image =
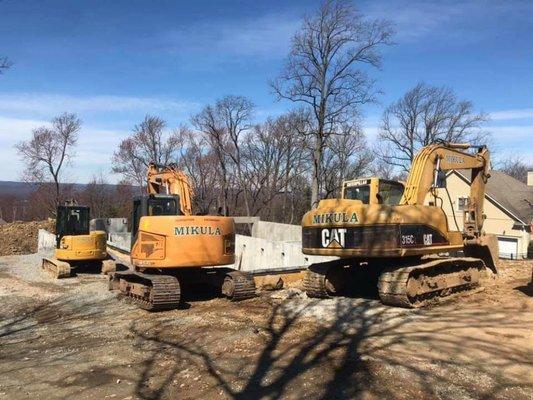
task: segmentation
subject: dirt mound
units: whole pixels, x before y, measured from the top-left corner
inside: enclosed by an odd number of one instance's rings
[[[49,220],[41,221],[22,222],[18,221],[1,225],[0,226],[0,256],[11,255],[29,254],[37,252],[38,232],[39,229],[45,229],[52,232],[54,228],[54,222]]]

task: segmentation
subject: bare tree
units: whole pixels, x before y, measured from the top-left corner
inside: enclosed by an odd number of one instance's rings
[[[166,164],[175,161],[179,144],[179,136],[177,132],[165,133],[166,122],[158,117],[147,115],[141,123],[134,126],[132,134],[121,142],[118,149],[114,153],[112,159],[112,172],[121,174],[128,180],[135,182],[141,190],[145,186],[146,172],[149,164],[152,162],[159,164]]]
[[[50,127],[43,126],[33,130],[31,139],[17,143],[16,148],[25,165],[24,177],[25,181],[38,182],[52,181],[54,183],[55,195],[55,206],[59,205],[61,201],[60,184],[60,178],[63,166],[70,161],[78,138],[78,134],[81,128],[81,121],[75,114],[69,113],[65,113],[52,120]]]
[[[450,88],[429,86],[423,83],[419,83],[401,98],[392,104],[384,111],[380,129],[379,138],[385,142],[386,146],[382,147],[381,158],[392,165],[407,171],[415,155],[421,147],[440,141],[448,141],[453,142],[470,141],[474,143],[484,142],[489,136],[482,130],[482,126],[488,119],[487,114],[474,112],[472,102],[464,100],[459,100],[456,95]]]
[[[337,132],[340,126],[353,120],[358,114],[361,105],[375,100],[374,81],[364,72],[363,67],[379,67],[381,63],[380,47],[391,43],[392,30],[388,22],[379,20],[366,21],[352,6],[350,2],[325,0],[313,16],[305,18],[301,28],[292,39],[292,46],[284,69],[280,75],[271,85],[279,99],[284,99],[305,104],[312,112],[314,122],[312,133],[314,137],[312,189],[311,204],[315,206],[318,200],[323,153],[328,141],[329,136]]]
[[[380,144],[378,143],[372,148],[373,157],[372,161],[369,166],[369,171],[371,175],[380,177],[380,178],[392,180],[405,180],[407,176],[406,171],[397,171],[394,165],[387,161],[388,157],[390,157],[390,151],[382,149]],[[384,155],[386,156],[377,157],[374,155]]]
[[[512,156],[505,159],[500,163],[499,170],[512,177],[522,182],[527,184],[527,179],[528,171],[533,171],[533,164],[528,164],[519,156]]]
[[[0,56],[0,75],[3,74],[4,71],[8,69],[12,66],[12,62],[5,56]]]
[[[239,185],[244,192],[245,213],[250,216],[249,194],[246,189],[242,167],[242,157],[240,145],[244,134],[251,129],[251,120],[254,109],[253,102],[241,96],[226,96],[221,99],[217,100],[214,106],[208,105],[198,114],[192,117],[192,123],[195,128],[204,134],[218,161],[221,173],[222,185],[222,193],[221,210],[224,215],[228,214],[229,184],[233,173]]]
[[[210,148],[208,140],[200,135],[196,134],[186,127],[181,127],[179,131],[180,135],[180,149],[178,163],[189,177],[194,188],[195,194],[193,200],[195,212],[198,214],[205,215],[213,211],[212,209],[216,202],[218,196],[216,188],[220,186],[220,177],[217,158],[213,150]]]
[[[354,179],[362,176],[370,172],[370,168],[373,156],[367,147],[364,135],[357,125],[352,126],[345,126],[342,135],[334,135],[329,138],[330,142],[324,153],[324,165],[321,191],[325,198],[337,197],[340,193],[343,181],[347,179]]]
[[[79,191],[77,198],[84,204],[88,205],[90,208],[92,218],[115,217],[116,215],[116,208],[118,204],[115,197],[113,188],[109,183],[105,175],[101,173],[93,175],[91,180],[83,189]]]
[[[289,113],[276,118],[268,118],[264,123],[255,125],[252,132],[247,136],[243,144],[243,155],[244,160],[243,167],[245,178],[244,182],[251,199],[250,205],[253,215],[262,215],[270,220],[287,217],[287,198],[292,195],[291,191],[296,176],[304,174],[304,164],[305,152],[302,151],[303,145],[302,137],[295,132],[295,113]],[[272,202],[281,194],[283,199],[280,207],[276,207]],[[291,201],[289,213],[291,217],[294,212],[293,202]]]
[[[227,153],[235,168],[237,181],[244,194],[244,202],[246,215],[250,217],[251,211],[249,201],[249,190],[243,170],[243,166],[241,144],[244,135],[250,130],[252,117],[255,106],[249,99],[241,96],[226,96],[215,103],[222,127],[227,131],[230,145],[226,147]]]
[[[211,148],[215,155],[220,169],[221,188],[220,211],[222,215],[228,215],[229,191],[228,193],[230,174],[226,150],[228,143],[228,136],[220,122],[217,114],[216,107],[208,105],[199,113],[191,118],[191,122],[196,129],[205,135],[207,142]]]

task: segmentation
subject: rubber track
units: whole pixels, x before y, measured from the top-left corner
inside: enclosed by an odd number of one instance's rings
[[[303,282],[304,291],[305,291],[308,297],[315,298],[331,298],[331,296],[329,295],[325,286],[326,276],[328,269],[332,266],[328,263],[323,265],[317,264],[311,265],[307,270]]]
[[[69,262],[60,261],[54,258],[43,258],[41,268],[46,272],[55,278],[58,279],[70,277],[71,273],[71,268]]]
[[[439,299],[446,298],[469,291],[474,290],[480,286],[479,282],[470,283],[454,287],[445,288],[418,296],[414,298],[410,298],[407,294],[408,281],[412,278],[414,273],[418,273],[424,270],[439,269],[451,266],[458,267],[455,272],[471,268],[484,269],[484,264],[481,260],[473,258],[444,258],[439,260],[432,260],[423,264],[397,268],[392,268],[385,271],[379,276],[378,289],[380,298],[384,304],[401,307],[410,308],[415,308],[420,307]],[[443,276],[447,275],[444,272]]]
[[[137,272],[129,271],[125,273],[117,272],[111,279],[116,279],[115,276],[121,279],[135,283],[141,283],[138,281],[144,281],[143,284],[149,288],[150,292],[147,301],[145,298],[135,295],[130,292],[120,292],[125,296],[132,299],[140,308],[150,311],[165,310],[176,308],[179,306],[181,294],[180,287],[178,279],[172,276],[165,275],[145,274]],[[134,280],[128,280],[127,277],[135,276]],[[145,283],[150,281],[150,285]]]
[[[231,271],[225,274],[231,277],[234,283],[234,290],[233,295],[231,299],[233,301],[239,301],[255,297],[256,295],[256,287],[252,275],[238,271]]]

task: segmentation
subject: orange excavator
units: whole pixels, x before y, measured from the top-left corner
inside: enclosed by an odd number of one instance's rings
[[[340,259],[309,266],[304,282],[304,289],[310,297],[325,298],[346,293],[359,284],[371,282],[377,284],[379,295],[383,303],[402,307],[418,307],[451,295],[480,288],[483,278],[496,272],[496,262],[498,255],[497,238],[483,231],[483,206],[486,183],[490,176],[490,158],[488,148],[480,146],[473,152],[467,151],[472,147],[468,144],[448,143],[439,143],[424,147],[414,159],[403,193],[398,204],[365,200],[360,196],[345,196],[341,199],[327,199],[319,202],[318,207],[305,214],[302,221],[303,235],[303,253],[313,255],[336,256]],[[442,207],[444,201],[448,201],[439,189],[446,189],[446,172],[453,169],[471,170],[472,175],[470,193],[463,215],[463,229],[452,230],[448,225],[448,219]],[[349,189],[356,194],[370,191],[366,185],[354,184]],[[390,188],[383,187],[379,192],[381,198],[396,197],[386,193]],[[462,251],[466,257],[455,257],[450,254]]]
[[[173,164],[167,165],[150,164],[147,174],[147,194],[133,199],[131,267],[128,271],[120,271],[110,275],[110,290],[118,290],[124,295],[133,299],[142,309],[155,310],[175,308],[179,305],[183,286],[191,288],[197,285],[205,285],[214,288],[227,298],[235,301],[254,297],[256,288],[252,277],[246,273],[227,268],[214,267],[233,264],[235,260],[235,230],[233,218],[220,216],[203,216],[193,215],[192,208],[193,191],[188,177]]]

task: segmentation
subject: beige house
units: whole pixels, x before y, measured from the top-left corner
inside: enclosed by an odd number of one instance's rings
[[[498,237],[500,258],[527,258],[529,244],[531,240],[531,229],[533,217],[533,183],[529,180],[527,185],[499,171],[491,171],[491,176],[487,183],[484,210],[486,217],[484,224],[484,230],[488,233],[496,234]],[[451,230],[462,230],[463,218],[463,211],[470,188],[469,183],[471,178],[470,171],[465,170],[450,171],[447,175],[447,187],[451,200],[451,206],[445,189],[439,189],[438,194],[443,202],[443,208],[448,217],[449,226]],[[440,205],[440,200],[437,200],[437,205]]]

